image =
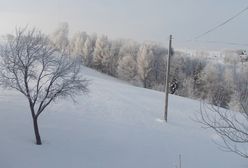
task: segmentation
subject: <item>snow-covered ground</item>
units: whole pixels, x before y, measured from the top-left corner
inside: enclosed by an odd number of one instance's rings
[[[213,143],[213,139],[218,141],[218,137],[210,130],[202,129],[200,124],[193,121],[199,110],[199,102],[192,100],[176,96],[169,96],[169,108],[168,123],[163,122],[164,100],[164,94],[160,92],[135,87],[107,76],[106,76],[84,67],[85,77],[91,80],[90,91],[89,96],[81,96],[77,98],[78,102],[77,104],[67,100],[62,100],[48,108],[40,118],[39,122],[40,126],[40,131],[43,142],[43,146],[38,146],[34,144],[34,137],[32,123],[27,101],[19,94],[13,91],[0,91],[0,168],[102,168],[174,168],[178,167],[178,157],[180,153],[182,157],[182,168],[243,168],[248,167],[248,161],[239,157],[232,153],[223,152]]]

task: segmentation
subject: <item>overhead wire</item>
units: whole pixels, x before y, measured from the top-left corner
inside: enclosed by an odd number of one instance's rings
[[[219,24],[208,30],[207,31],[200,34],[195,37],[194,36],[194,40],[196,40],[212,32],[225,25],[239,16],[243,13],[248,10],[248,6],[246,7],[240,11],[236,14],[229,18],[223,22]]]
[[[187,41],[180,41],[176,39],[174,39],[175,42],[179,43],[183,43],[194,42],[201,43],[216,44],[222,44],[226,45],[239,46],[248,46],[248,43],[242,43],[232,42],[226,41],[228,42],[222,41],[207,40],[201,40]]]
[[[196,42],[207,43],[223,44],[229,45],[240,46],[248,46],[248,43],[239,43],[231,42],[217,41],[208,40],[204,41],[200,40],[196,40]]]
[[[216,41],[212,40],[208,40],[202,41],[204,40],[197,40],[204,36],[216,30],[230,22],[239,16],[243,13],[248,10],[248,6],[247,6],[241,10],[234,15],[230,17],[224,21],[217,25],[202,33],[198,35],[191,39],[185,41],[181,41],[175,40],[178,42],[184,42],[182,43],[189,42],[193,42],[208,43],[224,44],[228,45],[243,46],[248,46],[248,44],[243,43],[231,42]]]

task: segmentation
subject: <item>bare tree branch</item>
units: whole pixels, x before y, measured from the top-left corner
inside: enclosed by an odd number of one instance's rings
[[[0,84],[6,87],[15,89],[22,93],[28,100],[34,123],[34,128],[36,136],[37,144],[42,144],[39,135],[37,120],[39,116],[51,102],[61,98],[69,97],[73,99],[77,95],[88,92],[87,86],[89,82],[85,79],[81,79],[80,68],[79,62],[65,54],[58,51],[54,47],[48,38],[40,32],[35,29],[28,30],[26,28],[22,29],[16,29],[16,35],[6,37],[5,45],[1,46],[0,59],[1,66],[0,79]]]
[[[220,142],[214,142],[217,144],[221,147],[222,150],[235,153],[245,158],[248,158],[248,147],[247,149],[248,141],[248,124],[247,115],[243,115],[245,114],[240,112],[235,112],[217,107],[216,106],[207,104],[203,102],[201,102],[200,110],[200,114],[197,119],[197,121],[205,126],[214,130],[218,136],[222,139],[222,143]]]

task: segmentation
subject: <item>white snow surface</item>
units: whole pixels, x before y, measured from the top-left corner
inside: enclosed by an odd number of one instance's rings
[[[87,68],[83,68],[83,73],[85,77],[91,80],[90,93],[86,96],[78,96],[76,104],[67,99],[59,101],[55,104],[46,109],[40,117],[39,122],[41,137],[43,141],[43,145],[39,146],[34,144],[34,136],[31,115],[28,106],[27,100],[17,92],[6,90],[0,90],[0,168],[174,168],[179,167],[178,155],[181,154],[182,160],[182,168],[243,168],[248,167],[248,161],[234,154],[221,151],[213,141],[220,140],[212,130],[203,129],[200,124],[194,121],[195,115],[199,114],[199,108],[200,102],[172,95],[169,96],[169,106],[168,123],[163,122],[164,100],[164,93],[136,87],[130,85]]]

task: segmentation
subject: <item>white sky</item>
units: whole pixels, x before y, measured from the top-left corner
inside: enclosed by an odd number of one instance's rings
[[[69,22],[71,32],[80,31],[85,31],[89,33],[106,34],[112,39],[121,38],[129,38],[140,41],[150,40],[160,42],[166,45],[169,34],[172,34],[176,40],[183,41],[190,39],[202,33],[230,17],[248,5],[248,0],[0,0],[0,34],[4,34],[13,32],[16,26],[24,26],[26,25],[35,26],[47,33],[52,32],[60,22]],[[202,38],[201,40],[210,40],[243,43],[248,43],[248,18],[248,11],[247,11],[228,24],[212,33]],[[174,41],[174,46],[178,47],[203,48],[233,48],[234,46],[211,44],[183,43]],[[248,48],[244,47],[238,46],[238,48]]]

